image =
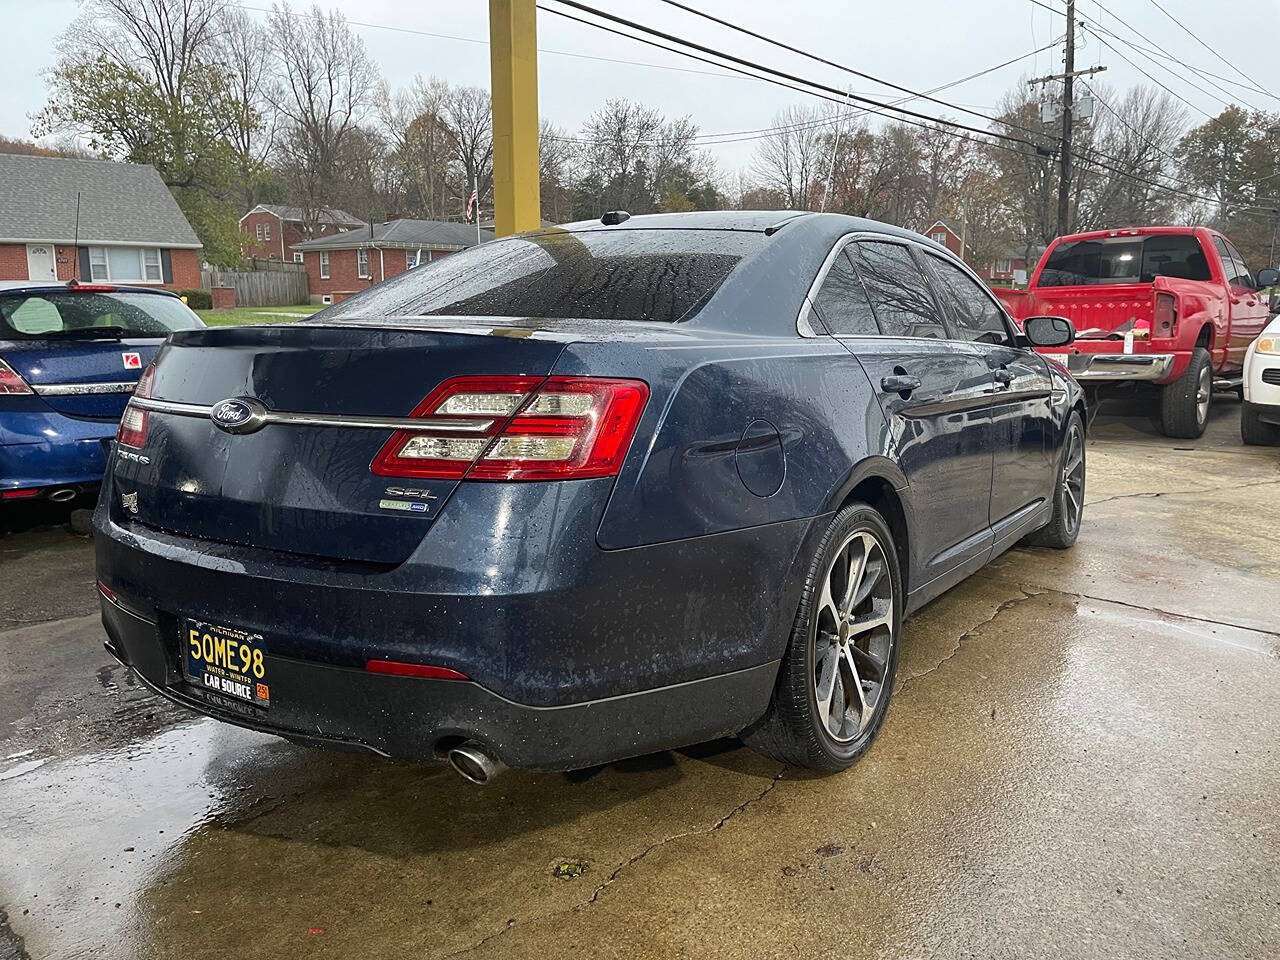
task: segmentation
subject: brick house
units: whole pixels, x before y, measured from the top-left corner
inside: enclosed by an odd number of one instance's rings
[[[296,254],[294,246],[309,237],[306,231],[303,211],[301,207],[269,204],[259,204],[246,213],[239,221],[240,231],[247,237],[245,255],[252,258],[301,262],[300,255]],[[323,208],[316,213],[315,236],[321,237],[368,225],[363,221],[337,208]]]
[[[994,260],[982,264],[976,263],[972,249],[966,243],[962,259],[973,268],[975,272],[991,286],[1012,286],[1016,284],[1025,285],[1029,271],[1025,247],[1013,244],[1007,244],[999,250]],[[943,245],[957,256],[961,256],[961,237],[944,221],[937,221],[924,232],[930,239]]]
[[[293,249],[303,257],[312,303],[337,302],[376,283],[408,270],[417,262],[424,263],[476,245],[477,230],[474,224],[428,220],[398,219],[297,243]],[[483,229],[479,231],[481,242],[492,240],[495,234]]]
[[[0,154],[0,280],[93,281],[162,286],[178,289],[200,288],[200,242],[154,167],[103,160]]]

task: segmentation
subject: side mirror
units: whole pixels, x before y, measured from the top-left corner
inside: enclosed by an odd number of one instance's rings
[[[1273,268],[1265,268],[1258,271],[1257,282],[1260,289],[1274,286],[1280,283],[1280,270]]]
[[[1075,340],[1076,334],[1073,324],[1069,319],[1053,316],[1033,316],[1025,319],[1023,323],[1023,332],[1026,342],[1033,347],[1056,347],[1069,345]]]

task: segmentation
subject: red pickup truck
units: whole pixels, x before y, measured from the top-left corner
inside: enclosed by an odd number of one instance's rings
[[[1042,354],[1056,354],[1079,381],[1148,381],[1160,385],[1162,428],[1167,437],[1195,438],[1204,432],[1214,389],[1239,387],[1246,350],[1268,321],[1268,305],[1236,249],[1223,234],[1207,228],[1152,226],[1081,233],[1057,238],[1044,252],[1025,291],[995,290],[1018,323],[1032,315],[1056,315],[1071,319],[1078,339],[1068,347],[1042,349]],[[1269,281],[1275,274],[1270,270],[1262,272]]]

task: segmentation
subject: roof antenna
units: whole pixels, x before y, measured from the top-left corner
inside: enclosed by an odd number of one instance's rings
[[[78,270],[79,260],[78,237],[81,193],[77,190],[73,248],[73,275],[68,284],[69,287],[78,285]],[[55,256],[55,280],[56,278],[56,254]]]

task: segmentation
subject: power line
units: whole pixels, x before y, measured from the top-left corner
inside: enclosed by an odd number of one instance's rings
[[[882,85],[899,92],[909,95],[911,99],[923,99],[939,105],[978,117],[989,122],[1005,122],[982,112],[965,108],[956,104],[936,98],[832,60],[700,10],[677,0],[661,0],[666,4],[714,23],[822,64]],[[574,0],[558,0],[572,6],[589,9]],[[1040,131],[1019,127],[1026,132],[1039,135]],[[679,42],[697,46],[690,42],[674,38]],[[596,11],[598,15],[611,16]]]
[[[722,70],[710,71],[672,65],[598,56],[539,47],[538,52],[542,54],[679,72],[737,80],[744,79],[739,75]],[[490,41],[485,39],[438,33],[419,29],[383,23],[347,19],[346,22],[352,26],[417,36],[488,46]],[[264,8],[238,3],[231,3],[227,5],[247,11],[265,14],[271,14],[270,8]],[[291,10],[290,15],[315,18],[311,12]]]
[[[1177,18],[1170,13],[1156,0],[1149,0],[1155,7],[1219,60],[1228,66],[1246,80],[1253,84],[1255,89],[1275,99],[1279,99],[1264,89],[1261,84],[1239,69],[1235,64],[1223,57],[1220,53],[1187,27]]]
[[[943,125],[985,136],[992,136],[1006,141],[1036,146],[1031,142],[1007,134],[995,133],[955,121],[945,119],[847,92],[816,81],[810,80],[700,44],[592,7],[574,0],[555,0],[557,2],[600,18],[701,52],[762,73],[820,90],[839,98],[838,102],[856,101],[931,123]],[[537,8],[563,15],[562,11],[539,4]],[[906,90],[914,96],[920,96],[919,92]],[[945,104],[953,109],[960,109],[951,104]],[[984,115],[984,119],[995,120]]]
[[[828,126],[847,120],[847,116],[840,115],[746,130],[703,134],[689,139],[708,146],[762,139],[774,133]],[[1026,59],[1051,48],[1061,41],[1060,36],[1048,44],[1000,63],[930,89],[924,92],[931,94],[955,87]],[[596,139],[556,136],[548,138],[562,142],[583,143],[600,143]],[[639,140],[637,144],[654,145],[673,142],[672,138],[656,138],[648,140]],[[891,102],[895,104],[907,102],[913,97],[904,97]],[[768,82],[766,78],[758,77],[761,82]],[[578,22],[590,25],[588,21],[583,20]],[[639,36],[631,39],[642,40]]]

